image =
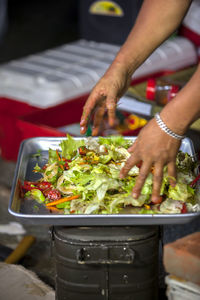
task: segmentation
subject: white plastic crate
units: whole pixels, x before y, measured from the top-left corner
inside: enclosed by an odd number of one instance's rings
[[[168,300],[199,300],[200,298],[200,286],[191,282],[186,281],[182,281],[175,278],[171,276],[166,276],[165,281],[167,285],[167,294]]]
[[[68,44],[17,60],[12,61],[6,64],[0,66],[0,95],[25,102],[36,107],[45,108],[57,105],[63,102],[90,92],[90,91],[112,62],[120,47],[118,46],[90,41],[80,40]],[[138,69],[132,78],[136,79],[158,72],[165,70],[177,70],[197,63],[197,53],[192,43],[185,38],[181,37],[177,37],[172,40],[167,41],[160,46]]]
[[[183,25],[191,30],[195,33],[199,35],[200,35],[200,21],[199,23],[200,17],[200,0],[194,0],[191,5],[183,21]]]

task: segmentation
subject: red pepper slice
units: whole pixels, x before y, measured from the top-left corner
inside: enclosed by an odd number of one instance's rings
[[[28,181],[24,181],[24,184],[22,185],[22,189],[26,190],[24,191],[29,191],[36,188],[35,182]]]
[[[181,213],[187,213],[187,207],[185,203],[184,202],[181,210]]]
[[[198,175],[190,184],[191,188],[194,184],[198,183],[197,182],[200,178],[200,174],[198,174]]]

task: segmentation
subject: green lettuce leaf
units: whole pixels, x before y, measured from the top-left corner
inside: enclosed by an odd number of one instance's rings
[[[126,139],[122,136],[111,136],[107,137],[99,137],[99,144],[108,145],[114,145],[116,147],[120,146],[126,148],[126,149],[130,147],[132,143],[131,141]]]
[[[175,187],[169,186],[168,194],[168,198],[172,198],[171,199],[180,201],[189,202],[193,201],[194,197],[194,190],[186,184],[177,182]]]
[[[30,192],[30,196],[39,203],[41,203],[45,202],[45,197],[42,192],[38,189],[32,189]]]
[[[67,138],[67,139],[62,141],[60,144],[60,146],[62,150],[62,156],[67,159],[72,159],[76,153],[79,147],[83,146],[85,145],[85,141],[83,139],[81,140],[77,140],[73,139],[68,133]]]
[[[133,198],[133,197],[134,196],[130,195],[124,199],[125,204],[128,205],[137,206],[141,207],[144,203],[147,203],[146,199],[147,201],[149,197],[147,195],[143,195],[141,194],[138,198],[138,199]]]
[[[52,164],[57,161],[57,157],[56,150],[54,150],[50,148],[48,152],[49,153],[49,157],[48,162],[50,164]]]

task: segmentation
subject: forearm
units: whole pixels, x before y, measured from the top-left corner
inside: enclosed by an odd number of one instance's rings
[[[143,4],[135,24],[128,37],[115,59],[114,64],[120,63],[127,69],[128,73],[132,75],[132,74],[146,59],[155,49],[175,31],[181,22],[187,11],[192,0],[145,0]]]
[[[200,84],[200,63],[195,73],[190,80],[185,86],[169,104],[163,109],[161,113],[161,117],[170,129],[179,134],[184,134],[191,124],[200,117],[200,94],[199,90]]]

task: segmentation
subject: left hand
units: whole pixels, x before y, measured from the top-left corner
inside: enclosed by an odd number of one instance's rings
[[[120,177],[123,178],[127,175],[130,169],[135,165],[142,162],[139,175],[136,181],[136,183],[133,189],[133,197],[138,198],[145,181],[152,167],[154,168],[153,175],[153,186],[152,195],[151,199],[153,203],[159,203],[160,195],[160,190],[162,182],[163,176],[163,169],[166,164],[168,169],[168,174],[170,178],[176,178],[176,156],[180,146],[180,141],[170,136],[160,129],[155,120],[156,119],[152,119],[141,131],[136,141],[128,150],[131,154],[130,158],[126,162],[120,173]],[[174,181],[170,179],[170,185],[175,185]]]

